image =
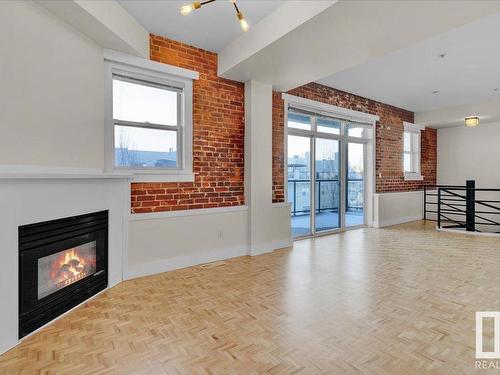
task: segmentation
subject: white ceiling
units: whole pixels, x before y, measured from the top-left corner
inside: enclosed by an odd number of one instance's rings
[[[500,90],[494,92],[494,88],[500,88],[500,12],[420,42],[409,47],[393,52],[320,80],[322,84],[417,112],[500,99]],[[438,56],[443,53],[447,53],[443,59]],[[439,91],[435,95],[432,91]]]
[[[150,32],[214,52],[219,52],[232,41],[240,36],[243,32],[237,19],[235,10],[230,0],[219,0],[206,5],[186,16],[182,16],[179,11],[181,6],[192,3],[192,0],[178,1],[152,0],[118,0],[128,13],[132,15],[140,24]],[[284,3],[284,1],[253,0],[239,0],[237,4],[240,10],[244,15],[251,27]]]

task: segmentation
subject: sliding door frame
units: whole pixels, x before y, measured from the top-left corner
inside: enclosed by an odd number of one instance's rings
[[[298,239],[313,236],[320,236],[373,225],[373,196],[375,189],[375,149],[376,141],[375,126],[380,116],[368,114],[286,94],[281,94],[284,101],[283,131],[284,165],[284,193],[286,201],[288,201],[288,135],[306,136],[310,138],[310,160],[311,208],[310,223],[311,231],[310,235],[294,237]],[[316,232],[315,225],[316,198],[315,173],[315,141],[318,138],[331,139],[339,141],[340,174],[339,179],[340,190],[339,215],[339,228]],[[347,146],[349,142],[364,144],[364,169],[363,173],[364,183],[364,225],[346,227],[345,222],[347,187]],[[306,110],[316,115],[311,115],[311,130],[288,128],[288,112],[290,107]],[[316,131],[317,118],[322,116],[333,118],[340,120],[341,124],[340,134],[325,133]],[[347,136],[347,125],[349,121],[361,123],[371,126],[371,137],[365,138],[351,137]]]
[[[368,159],[368,148],[369,140],[351,137],[346,137],[343,143],[345,148],[344,152],[345,158],[344,166],[345,170],[344,179],[346,187],[345,196],[344,195],[345,202],[343,206],[344,212],[343,217],[346,221],[346,214],[348,194],[348,173],[347,175],[349,158],[348,151],[348,147],[349,143],[355,143],[363,145],[363,177],[364,191],[363,202],[364,206],[363,213],[363,224],[351,226],[348,227],[344,222],[343,230],[349,230],[362,228],[367,226],[368,220],[367,210],[368,200],[368,193],[366,183],[369,177],[367,165]]]
[[[307,130],[287,127],[288,119],[288,109],[285,115],[285,166],[285,197],[288,197],[288,168],[287,164],[288,156],[288,136],[295,136],[308,137],[310,141],[310,157],[309,155],[310,170],[310,234],[295,237],[295,239],[305,238],[318,235],[336,233],[342,231],[342,215],[341,211],[342,203],[342,192],[344,184],[342,180],[343,157],[342,152],[342,128],[340,130],[340,135],[320,132],[316,131],[317,127],[317,119],[322,115],[311,115],[311,130]],[[340,170],[339,181],[340,187],[339,210],[339,227],[317,232],[315,219],[316,209],[315,205],[316,199],[316,162],[315,158],[316,152],[316,139],[326,139],[338,141]],[[342,122],[342,127],[345,126]]]

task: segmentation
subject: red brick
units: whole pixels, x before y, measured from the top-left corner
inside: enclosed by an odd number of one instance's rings
[[[419,189],[422,184],[436,184],[437,158],[437,130],[428,128],[422,133],[422,147],[421,170],[424,181],[405,181],[403,167],[403,122],[414,122],[414,116],[412,112],[315,83],[310,83],[288,92],[289,94],[362,112],[378,115],[381,119],[376,125],[376,192],[410,191]],[[284,103],[279,92],[273,92],[273,111],[272,118],[273,124],[272,139],[273,149],[272,153],[273,187],[273,202],[284,202],[284,172],[286,157],[284,153]],[[378,177],[380,172],[383,177]]]
[[[132,183],[133,213],[165,211],[227,206],[229,202],[224,202],[224,197],[218,190],[213,190],[218,186],[224,186],[228,180],[236,189],[231,193],[237,205],[244,205],[244,153],[243,149],[244,131],[244,84],[217,77],[217,54],[151,34],[150,39],[150,56],[151,60],[197,71],[200,73],[200,79],[194,82],[193,97],[193,169],[196,174],[195,183]],[[221,193],[229,191],[225,187]],[[208,201],[218,197],[218,201]]]

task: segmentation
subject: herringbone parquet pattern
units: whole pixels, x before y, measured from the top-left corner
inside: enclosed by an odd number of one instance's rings
[[[475,310],[500,310],[500,241],[496,238],[477,237],[436,232],[431,224],[416,222],[384,229],[362,229],[341,234],[296,242],[294,248],[252,258],[247,257],[165,273],[122,283],[28,338],[17,347],[0,357],[0,374],[155,374],[398,374],[488,374],[488,370],[475,370]]]

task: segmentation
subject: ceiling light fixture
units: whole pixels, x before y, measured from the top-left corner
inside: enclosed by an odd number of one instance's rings
[[[472,117],[466,117],[465,120],[465,126],[470,127],[474,127],[479,125],[479,117],[475,116],[470,116]]]
[[[181,14],[185,16],[192,12],[194,10],[201,8],[202,4],[200,1],[195,1],[191,4],[187,5],[181,7],[180,10]],[[212,0],[214,1],[216,0]],[[205,4],[204,2],[203,4]]]
[[[188,5],[182,6],[180,9],[181,14],[185,16],[189,14],[194,10],[200,9],[202,6],[213,2],[217,0],[207,0],[205,1],[195,1],[192,3]],[[249,29],[249,25],[245,18],[243,14],[239,9],[236,3],[236,0],[231,0],[231,1],[235,8],[237,18],[243,31],[247,31]]]
[[[245,19],[243,13],[239,10],[235,0],[231,0],[235,8],[237,17],[240,23],[240,25],[243,31],[248,31],[249,27],[248,23]]]

